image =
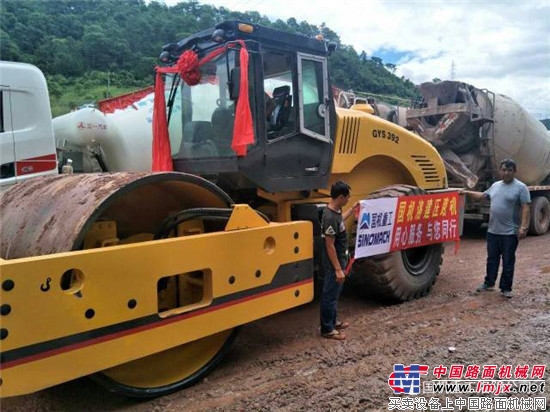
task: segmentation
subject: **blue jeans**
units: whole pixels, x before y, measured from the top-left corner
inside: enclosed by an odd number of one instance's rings
[[[334,269],[325,267],[324,274],[323,287],[320,306],[320,315],[321,333],[331,333],[335,328],[337,316],[337,306],[339,297],[343,288],[343,283],[339,284],[336,280],[336,275]]]
[[[503,291],[511,291],[512,289],[515,261],[515,253],[519,242],[517,235],[497,235],[487,232],[487,260],[485,284],[489,286],[494,286],[498,275],[500,261],[502,257],[503,266],[499,284],[499,288]]]

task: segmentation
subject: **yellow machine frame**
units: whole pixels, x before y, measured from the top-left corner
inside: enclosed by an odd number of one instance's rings
[[[311,222],[268,223],[246,205],[236,205],[224,231],[140,243],[11,260],[0,260],[2,314],[0,318],[2,334],[2,360],[0,372],[0,393],[2,397],[25,394],[118,365],[223,331],[308,302],[313,299],[313,247]],[[159,303],[159,282],[175,276],[199,284],[199,297],[190,300],[189,304],[167,310]]]

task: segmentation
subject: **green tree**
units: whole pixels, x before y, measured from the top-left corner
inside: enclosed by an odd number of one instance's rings
[[[112,61],[112,55],[110,46],[111,44],[109,37],[105,33],[103,28],[99,25],[94,24],[86,27],[82,40],[82,52],[85,65],[91,69],[107,68]]]
[[[372,55],[371,60],[372,62],[378,66],[383,66],[383,62],[381,58],[373,56]]]
[[[18,61],[22,60],[22,54],[17,44],[10,36],[10,35],[3,30],[0,29],[0,55],[3,60],[14,61]]]
[[[395,73],[397,66],[394,64],[390,63],[386,63],[385,66],[392,74]]]

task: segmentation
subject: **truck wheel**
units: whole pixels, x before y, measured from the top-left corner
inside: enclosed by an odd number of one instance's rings
[[[358,287],[367,295],[400,302],[416,299],[428,294],[439,275],[444,249],[442,244],[434,244],[371,257],[358,259],[354,262],[351,280],[352,284]],[[414,186],[404,185],[397,185],[383,188],[371,194],[368,198],[394,197],[418,195],[427,193],[422,189]]]
[[[529,234],[534,235],[541,235],[545,234],[548,230],[550,223],[550,204],[547,198],[543,196],[538,196],[533,199],[531,206],[530,213],[530,219]]]

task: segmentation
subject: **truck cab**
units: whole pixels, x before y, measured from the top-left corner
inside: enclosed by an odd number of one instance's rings
[[[7,188],[17,182],[43,174],[54,174],[58,172],[55,142],[51,119],[51,112],[46,81],[44,76],[38,68],[30,64],[0,61],[0,190]]]

